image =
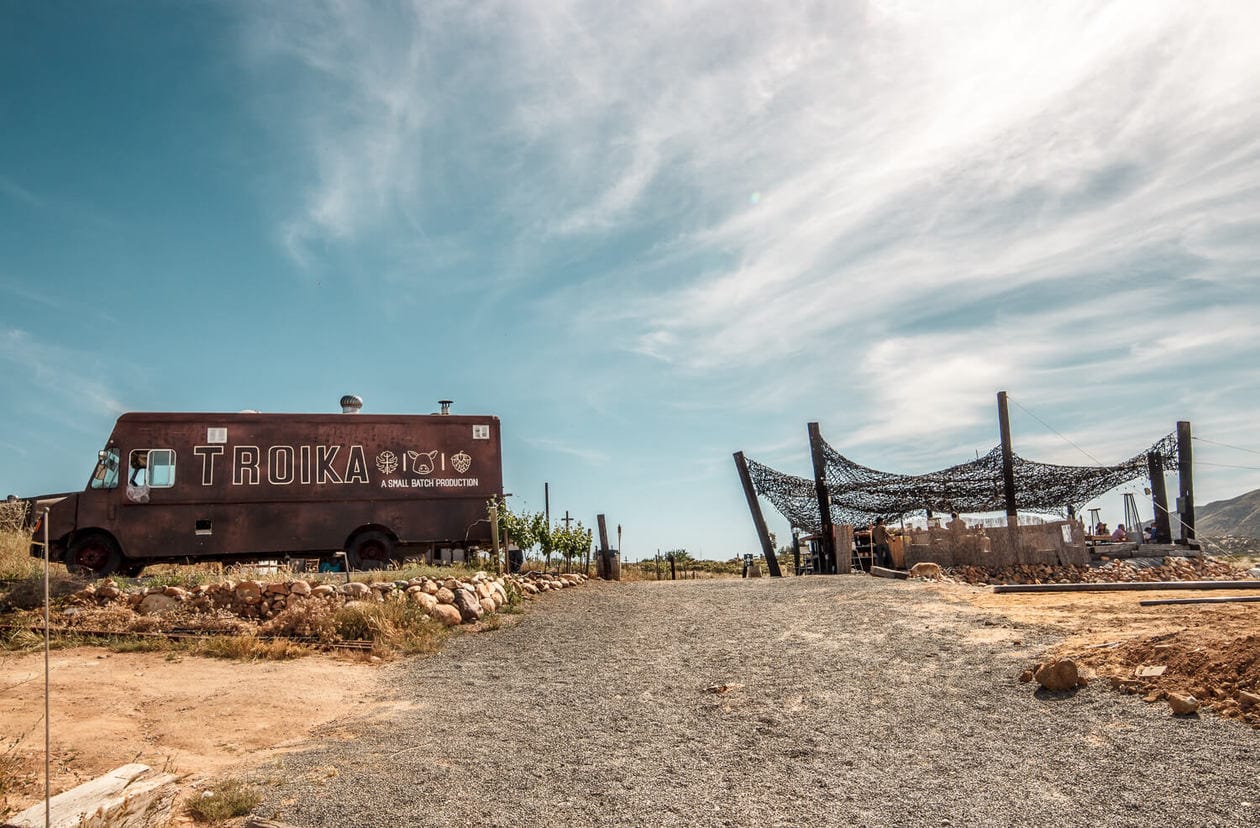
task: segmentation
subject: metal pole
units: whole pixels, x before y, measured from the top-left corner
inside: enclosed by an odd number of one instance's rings
[[[820,513],[822,568],[825,573],[834,574],[837,570],[837,553],[830,509],[830,495],[826,481],[826,471],[819,426],[818,422],[811,422],[807,425],[811,451],[811,455],[815,479],[816,496]]]
[[[1155,543],[1165,544],[1170,543],[1172,538],[1162,454],[1158,451],[1148,452],[1148,470],[1151,483],[1152,501],[1154,512],[1154,530],[1152,540]]]
[[[1191,425],[1189,421],[1178,421],[1177,426],[1179,487],[1178,510],[1181,523],[1181,542],[1187,544],[1195,539],[1195,525],[1192,464],[1192,444]]]
[[[503,566],[500,554],[499,527],[499,517],[497,504],[492,502],[489,507],[490,518],[492,531],[492,544],[495,560],[496,574],[502,575],[503,571]]]
[[[772,577],[777,577],[781,576],[768,531],[747,466],[746,458],[742,452],[735,452],[733,456],[745,496],[763,552],[767,561],[767,567]]]
[[[51,749],[50,700],[50,575],[49,533],[50,510],[45,508],[42,522],[44,533],[43,547],[44,555],[44,605],[43,609],[44,619],[45,711],[44,715],[45,727],[45,827],[51,826],[50,783]]]

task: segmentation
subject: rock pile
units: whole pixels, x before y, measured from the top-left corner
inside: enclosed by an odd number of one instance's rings
[[[421,577],[408,580],[340,583],[300,580],[269,582],[255,580],[225,581],[188,588],[176,586],[124,587],[110,579],[91,585],[68,597],[71,606],[121,607],[149,617],[167,614],[232,616],[251,621],[266,621],[291,608],[314,602],[340,606],[361,602],[409,601],[420,606],[426,615],[448,626],[473,622],[511,602],[514,595],[529,597],[545,592],[578,586],[588,579],[580,574],[555,575],[533,572],[522,575],[492,576],[480,571],[468,579]]]
[[[950,580],[978,585],[1007,584],[1146,582],[1183,580],[1234,580],[1248,577],[1246,573],[1233,567],[1227,562],[1208,557],[1165,557],[1160,565],[1144,565],[1144,559],[1103,559],[1099,565],[1081,566],[1015,565],[994,570],[975,566],[950,567],[945,570]]]

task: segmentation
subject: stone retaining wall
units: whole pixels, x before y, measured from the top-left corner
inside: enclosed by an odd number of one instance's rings
[[[448,626],[476,621],[508,604],[512,592],[525,597],[580,585],[588,579],[580,574],[554,575],[532,572],[521,575],[492,576],[480,571],[468,579],[424,577],[394,581],[328,583],[298,579],[271,583],[256,580],[226,581],[186,588],[177,586],[126,587],[109,578],[69,596],[70,606],[124,606],[142,615],[183,614],[229,615],[259,623],[274,618],[288,608],[315,601],[339,605],[361,602],[410,601],[420,606],[426,615]]]

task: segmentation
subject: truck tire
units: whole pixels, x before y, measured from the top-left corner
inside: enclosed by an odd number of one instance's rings
[[[68,548],[66,557],[67,567],[72,573],[86,575],[96,578],[101,578],[112,574],[122,566],[123,557],[117,542],[109,534],[99,531],[91,531],[77,535]]]
[[[369,530],[356,535],[351,541],[347,550],[347,559],[349,567],[353,570],[385,569],[392,558],[394,551],[394,542],[388,534],[379,530]]]

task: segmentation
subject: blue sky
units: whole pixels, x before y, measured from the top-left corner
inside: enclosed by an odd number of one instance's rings
[[[913,474],[966,460],[997,443],[994,392],[1010,392],[1016,450],[1031,459],[1077,464],[1125,459],[1189,418],[1201,437],[1252,451],[1196,443],[1200,503],[1259,487],[1260,336],[1260,3],[749,3],[727,2],[67,3],[0,3],[0,495],[80,488],[115,417],[124,410],[334,411],[341,393],[361,393],[370,412],[430,412],[446,396],[462,411],[502,417],[506,483],[517,504],[541,509],[543,481],[551,481],[553,512],[623,524],[627,558],[676,547],[724,558],[756,547],[730,452],[809,476],[805,422],[817,419],[832,445],[864,465]],[[1104,503],[1116,523],[1118,495]]]

